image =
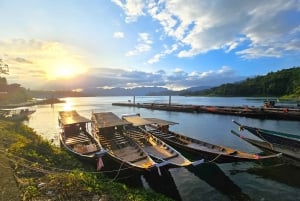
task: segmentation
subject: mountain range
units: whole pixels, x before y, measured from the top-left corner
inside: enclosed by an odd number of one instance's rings
[[[104,88],[91,88],[85,89],[84,88],[83,93],[92,95],[97,96],[147,96],[172,95],[179,95],[183,93],[188,91],[190,92],[199,91],[207,89],[208,89],[212,88],[208,86],[205,86],[201,87],[192,87],[184,90],[176,91],[170,90],[166,88],[162,87],[146,87],[126,88],[120,88],[122,87],[106,89]]]

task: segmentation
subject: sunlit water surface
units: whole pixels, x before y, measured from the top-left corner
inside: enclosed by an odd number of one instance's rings
[[[179,200],[256,200],[260,201],[275,200],[300,200],[300,181],[292,181],[294,175],[300,175],[300,169],[294,168],[291,170],[284,166],[280,166],[283,170],[277,168],[281,162],[276,161],[267,165],[259,163],[238,163],[222,164],[214,167],[206,166],[199,167],[196,172],[191,171],[185,168],[170,169],[166,178],[147,179],[147,177],[141,177],[144,187],[158,191]],[[119,116],[123,114],[136,113],[140,113],[142,117],[154,117],[176,122],[180,124],[170,126],[172,130],[209,142],[234,148],[253,153],[262,152],[257,148],[252,146],[242,141],[237,137],[230,134],[230,130],[238,131],[237,126],[231,122],[234,119],[245,124],[268,129],[283,131],[300,135],[300,122],[294,121],[262,120],[242,117],[199,113],[187,113],[151,110],[147,109],[130,107],[112,106],[112,103],[133,101],[133,97],[120,96],[122,97],[98,97],[68,98],[64,99],[67,103],[56,104],[52,107],[49,105],[36,106],[36,111],[26,123],[46,139],[53,140],[56,145],[59,145],[58,138],[58,111],[65,110],[74,109],[84,116],[90,118],[92,112],[112,112]],[[196,97],[185,97],[175,96],[171,99],[172,103],[187,104],[231,106],[261,106],[263,100],[239,98],[218,98]],[[135,97],[135,103],[169,103],[169,97],[150,97]],[[266,176],[263,172],[267,169],[269,171],[277,171],[275,175],[271,174]],[[169,187],[159,188],[153,187],[161,184]]]

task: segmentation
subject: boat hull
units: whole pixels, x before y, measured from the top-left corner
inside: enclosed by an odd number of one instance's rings
[[[204,159],[206,163],[207,162],[224,163],[240,162],[243,161],[250,161],[254,159],[246,158],[241,158],[214,153],[203,151],[198,149],[194,149],[190,147],[184,146],[181,145],[181,144],[162,138],[164,141],[174,147],[179,151],[180,151],[188,157],[196,160],[200,159]]]
[[[287,138],[278,136],[267,132],[270,132],[262,129],[254,128],[246,126],[241,127],[244,129],[245,129],[261,139],[265,141],[270,143],[282,145],[295,147],[300,148],[300,141],[296,141],[292,139]]]
[[[233,120],[234,123],[238,125],[240,130],[246,130],[259,138],[264,141],[274,144],[283,145],[287,147],[293,147],[299,149],[300,149],[300,136],[292,134],[279,132],[269,130],[258,128],[243,125]]]
[[[184,167],[191,165],[192,165],[192,162],[185,157],[179,152],[171,146],[155,136],[143,129],[141,129],[137,127],[128,127],[124,132],[126,136],[135,141],[141,146],[144,151],[148,153],[155,162],[160,163],[166,163],[165,168],[169,168]]]
[[[60,111],[58,121],[60,129],[59,136],[60,143],[61,147],[74,156],[81,160],[92,162],[94,161],[103,155],[106,154],[106,150],[104,150],[98,141],[87,131],[87,127],[91,120],[85,118],[81,116],[75,111]]]
[[[269,143],[265,141],[261,141],[245,137],[245,136],[240,135],[233,131],[231,131],[231,133],[239,137],[245,141],[255,146],[264,150],[270,151],[276,153],[282,153],[283,155],[296,160],[300,161],[300,149],[298,148],[292,148],[288,146],[284,145],[276,144]]]
[[[208,143],[172,132],[167,133],[171,136],[167,137],[162,137],[162,135],[155,135],[160,138],[167,143],[186,154],[186,156],[190,158],[197,159],[203,158],[206,162],[225,163],[239,162],[248,161],[252,161],[270,158],[278,156],[276,155],[264,156],[260,156],[256,154],[252,154],[246,153],[233,149]],[[183,144],[182,139],[190,143]],[[205,146],[197,146],[197,144],[205,144]],[[170,139],[173,135],[172,140]]]

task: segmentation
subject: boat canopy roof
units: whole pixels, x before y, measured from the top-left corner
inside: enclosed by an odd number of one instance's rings
[[[137,113],[137,115],[122,116],[124,117],[122,118],[131,123],[135,126],[140,126],[153,124],[157,124],[161,126],[172,125],[177,124],[177,123],[169,121],[156,118],[144,118],[140,117]]]
[[[123,119],[133,124],[133,126],[140,126],[152,124],[153,123],[149,121],[143,118],[142,118],[138,115],[133,115],[129,116],[123,116]]]
[[[93,118],[96,122],[98,128],[105,128],[119,126],[126,125],[130,125],[131,123],[121,119],[118,116],[111,112],[102,112],[100,113],[93,113]]]
[[[174,125],[179,123],[174,122],[161,119],[155,118],[145,118],[146,120],[151,122],[153,124],[157,124],[161,126]]]
[[[78,111],[73,110],[71,111],[59,111],[59,121],[64,125],[76,124],[78,123],[91,122],[91,120],[79,115],[77,112]]]

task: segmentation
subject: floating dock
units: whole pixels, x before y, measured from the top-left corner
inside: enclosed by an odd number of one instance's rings
[[[172,111],[179,112],[202,113],[209,113],[223,115],[227,115],[240,116],[253,118],[266,119],[287,120],[300,121],[300,108],[267,108],[263,107],[231,106],[218,106],[196,105],[175,104],[167,103],[169,104],[163,103],[133,103],[112,103],[112,105],[117,106],[135,107],[140,108],[144,108],[153,110],[157,110]]]

